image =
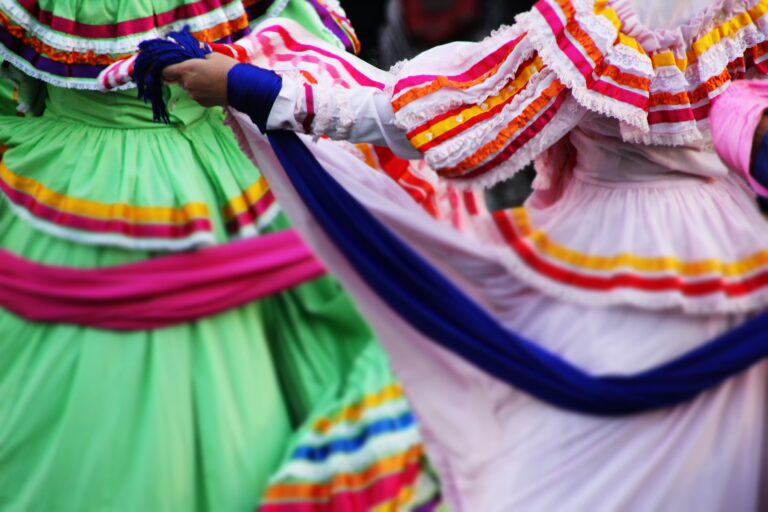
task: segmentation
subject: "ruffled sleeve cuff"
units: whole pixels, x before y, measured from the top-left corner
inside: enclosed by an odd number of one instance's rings
[[[274,72],[248,64],[238,64],[230,70],[227,77],[228,81],[227,85],[228,101],[233,108],[248,115],[257,127],[264,133],[267,129],[267,124],[272,108],[282,89],[282,78]]]
[[[507,178],[560,139],[575,126],[587,111],[618,120],[622,139],[629,143],[670,146],[707,143],[709,139],[711,101],[723,93],[733,79],[768,73],[768,31],[763,10],[743,2],[715,2],[692,21],[673,30],[652,31],[641,27],[628,2],[597,0],[539,0],[531,11],[518,16],[515,26],[503,28],[481,43],[448,45],[431,50],[396,68],[396,82],[393,92],[393,107],[398,125],[406,131],[411,142],[439,174],[461,186],[485,187]]]
[[[531,44],[531,38],[523,31],[525,27],[520,24],[502,29],[481,43],[455,43],[433,49],[396,68],[397,80],[393,88],[392,104],[398,126],[406,132],[411,144],[423,154],[428,164],[442,177],[450,180],[459,188],[485,188],[509,178],[569,132],[587,111],[575,102],[569,89]]]

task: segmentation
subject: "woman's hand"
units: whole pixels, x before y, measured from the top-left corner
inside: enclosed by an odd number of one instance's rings
[[[232,67],[238,64],[238,60],[216,53],[207,54],[206,59],[191,59],[181,63],[167,67],[163,73],[163,78],[170,82],[177,82],[188,92],[192,99],[207,107],[216,106],[226,106],[228,102],[227,93],[227,76]]]

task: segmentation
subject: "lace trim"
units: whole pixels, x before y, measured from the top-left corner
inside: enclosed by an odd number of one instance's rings
[[[350,92],[345,89],[320,87],[312,87],[315,106],[315,116],[310,130],[316,137],[327,136],[333,139],[346,140],[355,124],[355,117],[349,106],[348,96]],[[307,108],[305,104],[301,109],[300,116],[306,115]]]
[[[28,76],[58,87],[70,89],[98,91],[104,91],[101,81],[97,78],[90,79],[63,77],[42,71],[35,67],[27,61],[0,44],[0,55],[6,61],[10,63]],[[112,88],[109,90],[127,90],[135,88],[135,84],[131,82],[126,84],[120,85]]]
[[[335,131],[331,136],[335,139],[345,140],[349,138],[349,135],[355,123],[355,116],[349,105],[348,96],[346,92],[336,95],[336,100],[338,115],[336,121]]]
[[[712,147],[709,129],[708,122],[698,123],[695,122],[685,127],[684,131],[678,131],[674,133],[642,132],[627,126],[621,126],[621,135],[623,141],[635,144],[665,146],[675,147],[684,146],[690,146],[696,144],[703,149]]]
[[[750,22],[735,32],[719,39],[697,56],[697,61],[682,69],[677,66],[662,65],[654,69],[650,58],[642,48],[632,48],[622,43],[622,33],[606,15],[594,11],[598,2],[586,0],[569,0],[575,13],[572,18],[590,37],[603,55],[603,62],[619,65],[622,69],[631,70],[651,79],[649,92],[651,96],[666,92],[676,93],[693,91],[727,71],[730,63],[743,59],[749,50],[768,41],[768,23],[758,24],[748,11],[766,1],[751,2],[755,5],[750,7],[748,2],[738,2],[739,6],[722,21],[710,14],[710,19],[698,21],[703,28],[685,44],[684,50],[690,53],[693,44],[702,41],[705,35],[738,16],[750,15]],[[562,81],[570,88],[574,97],[585,107],[594,112],[617,119],[622,123],[622,133],[625,141],[668,146],[687,144],[709,139],[709,128],[707,120],[670,122],[660,129],[649,123],[649,112],[645,109],[630,105],[610,96],[590,89],[581,74],[570,59],[556,44],[550,25],[538,10],[519,16],[518,21],[526,27],[531,44]],[[729,81],[709,93],[702,104],[680,104],[676,110],[684,112],[710,102],[727,88]],[[659,48],[656,54],[662,54],[680,48]],[[674,125],[674,133],[667,130]],[[633,33],[630,24],[628,33]]]
[[[313,98],[315,106],[315,116],[311,128],[312,133],[319,137],[322,135],[329,135],[329,132],[333,131],[335,116],[335,106],[333,102],[333,96],[328,89],[321,87],[313,87]]]
[[[527,87],[520,92],[501,112],[484,122],[479,123],[462,134],[449,140],[426,152],[426,158],[431,167],[437,169],[455,166],[472,154],[477,148],[482,147],[491,142],[498,137],[500,130],[507,125],[515,118],[521,115],[525,107],[538,97],[544,89],[556,79],[551,73],[538,73],[530,79]]]
[[[662,41],[674,40],[677,46],[682,48],[690,45],[693,39],[685,34],[695,34],[694,38],[707,33],[717,26],[719,22],[736,14],[753,8],[763,0],[713,0],[706,6],[692,13],[689,21],[683,22],[674,28],[668,28],[652,29],[646,26],[640,19],[633,4],[630,0],[607,0],[611,7],[615,9],[622,20],[628,35],[654,41],[659,47]]]
[[[516,49],[511,52],[506,61],[502,63],[496,74],[476,86],[464,90],[459,94],[444,95],[439,92],[422,97],[408,104],[395,115],[396,126],[406,131],[410,131],[436,117],[461,106],[472,104],[479,105],[491,97],[498,95],[511,79],[515,77],[520,65],[531,57],[534,51],[523,39]],[[481,42],[479,47],[473,47],[472,51],[478,55],[483,55],[489,53],[489,48],[495,49],[509,41],[524,35],[524,28],[516,24],[514,27],[502,26]],[[410,74],[408,67],[418,66],[417,59],[410,61],[404,61],[397,64],[398,72],[396,81],[402,77]]]
[[[647,131],[650,129],[648,123],[647,114],[645,110],[627,104],[619,100],[588,89],[583,76],[575,67],[567,55],[560,50],[554,38],[548,23],[537,11],[531,11],[519,21],[528,27],[528,37],[532,45],[542,58],[551,68],[562,82],[570,89],[574,98],[583,106],[589,110],[605,116],[610,117]],[[601,17],[605,22],[599,25],[592,23],[592,31],[597,30],[604,34],[601,38],[605,47],[608,40],[615,40],[618,36],[618,30],[606,19]],[[597,20],[597,16],[582,16],[580,17],[589,20]],[[577,18],[578,23],[583,21]],[[643,65],[638,63],[638,68]]]
[[[103,54],[123,54],[134,53],[139,43],[148,38],[162,37],[166,32],[173,30],[179,30],[188,24],[193,32],[203,31],[214,27],[220,24],[233,21],[245,15],[241,2],[237,1],[216,9],[205,14],[188,19],[178,20],[161,27],[156,27],[144,33],[108,40],[97,40],[71,36],[53,30],[48,26],[39,22],[13,0],[0,0],[0,9],[10,17],[14,22],[23,27],[33,36],[44,43],[64,51],[85,53],[90,52],[95,52]]]
[[[492,171],[474,178],[464,179],[449,179],[451,186],[463,191],[468,190],[486,189],[513,177],[522,169],[531,163],[540,155],[563,137],[575,127],[585,113],[584,108],[571,97],[568,97],[555,115],[544,128],[522,147],[510,158],[496,167]],[[539,186],[549,185],[549,178],[542,178],[546,183],[539,182]]]
[[[404,67],[409,63],[408,59],[404,59],[397,62],[391,66],[388,72],[394,76],[398,76],[402,74]]]

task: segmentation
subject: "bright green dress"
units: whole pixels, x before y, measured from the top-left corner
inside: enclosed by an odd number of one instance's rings
[[[17,114],[17,107],[16,88],[10,81],[4,80],[0,80],[0,116],[12,116]]]
[[[35,323],[0,309],[0,511],[247,511],[262,504],[275,510],[301,502],[326,506],[339,496],[356,493],[345,481],[372,487],[384,477],[396,482],[386,499],[369,503],[406,509],[434,498],[436,490],[423,466],[423,449],[409,408],[371,331],[337,283],[328,276],[271,298],[194,322],[151,331],[115,332],[72,325]],[[188,22],[196,32],[217,39],[242,36],[259,15],[283,12],[331,40],[326,17],[308,2],[202,2],[177,0],[127,1],[54,0],[27,2],[1,0],[2,30],[25,30],[18,45],[0,45],[0,51],[25,77],[3,85],[0,145],[4,151],[0,165],[0,246],[26,259],[42,263],[85,268],[107,267],[204,247],[288,227],[260,173],[241,152],[219,109],[202,109],[175,86],[169,92],[170,126],[153,123],[151,109],[136,98],[134,90],[107,94],[93,91],[98,67],[129,52],[136,41]],[[14,88],[31,113],[21,118],[13,113]],[[19,44],[39,48],[36,63],[24,59]],[[46,26],[46,19],[76,20],[81,25]],[[67,45],[68,59],[54,53],[53,44]],[[377,439],[371,425],[388,424]],[[102,34],[130,32],[112,39]]]

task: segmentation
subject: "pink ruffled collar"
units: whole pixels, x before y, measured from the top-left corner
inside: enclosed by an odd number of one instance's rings
[[[610,0],[609,4],[616,12],[622,23],[622,32],[636,39],[647,53],[668,50],[686,51],[698,39],[719,24],[739,13],[743,13],[758,4],[761,0],[713,0],[710,4],[694,13],[689,20],[673,28],[663,28],[655,29],[647,27],[641,20],[631,0]]]

